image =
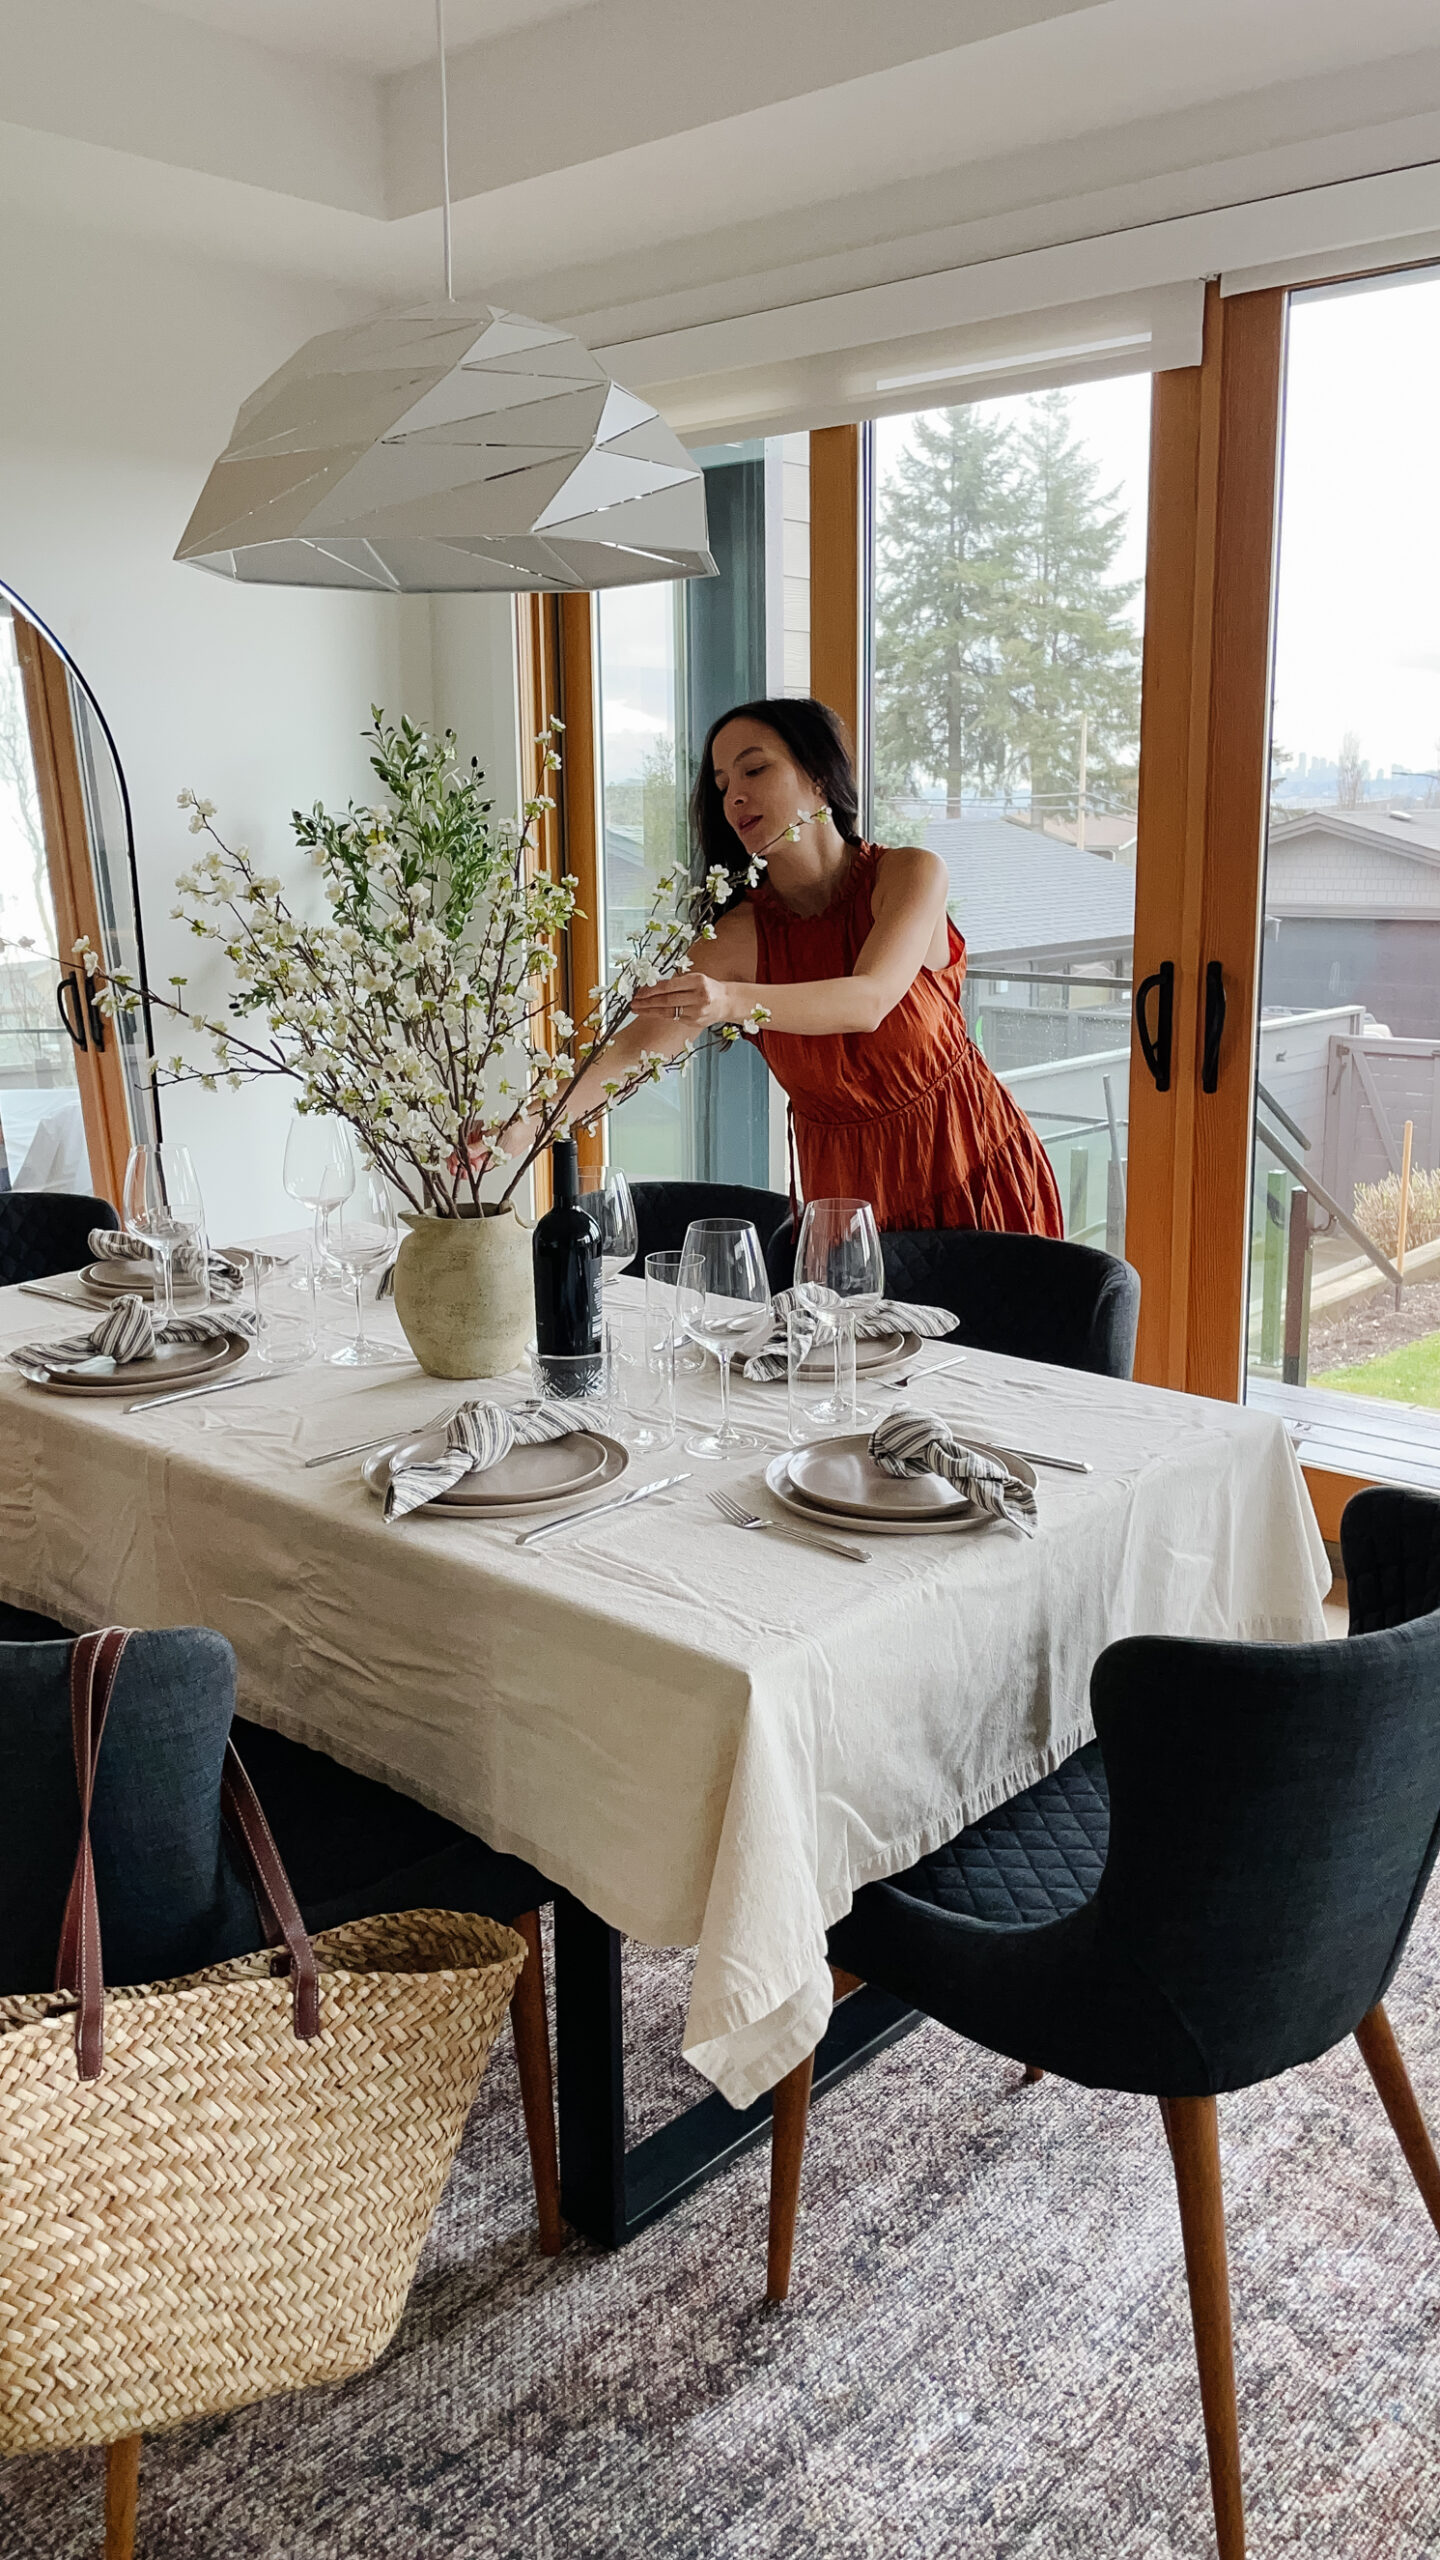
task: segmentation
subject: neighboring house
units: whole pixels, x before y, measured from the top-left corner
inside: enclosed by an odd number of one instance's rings
[[[950,910],[966,943],[971,973],[989,976],[1020,975],[1028,969],[1053,974],[1074,969],[1089,974],[1109,973],[1118,962],[1128,976],[1132,944],[1135,874],[1129,866],[1059,843],[1047,834],[1000,819],[930,820],[923,841],[944,859],[951,878]]]
[[[1264,1006],[1300,1010],[1358,1001],[1399,1036],[1440,1036],[1440,812],[1395,813],[1365,807],[1326,809],[1271,819],[1265,895]]]

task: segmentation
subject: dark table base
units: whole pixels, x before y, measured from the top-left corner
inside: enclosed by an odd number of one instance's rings
[[[738,2111],[717,2093],[701,2100],[629,2151],[625,2150],[621,1936],[564,1891],[555,1899],[555,1992],[557,2031],[557,2083],[562,2210],[573,2227],[600,2247],[619,2247],[669,2211],[710,2177],[766,2136],[773,2108],[769,2093]],[[920,2015],[890,1995],[866,1986],[840,2001],[815,2056],[814,2096],[918,2024]]]

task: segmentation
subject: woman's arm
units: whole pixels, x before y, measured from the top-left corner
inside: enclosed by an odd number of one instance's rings
[[[763,1008],[769,1029],[781,1033],[825,1035],[874,1030],[905,997],[927,958],[945,918],[948,876],[944,863],[933,851],[912,847],[887,850],[877,869],[872,901],[873,923],[850,976],[788,985],[761,985],[725,976],[724,918],[714,944],[698,946],[690,955],[691,969],[636,993],[634,1011],[642,1032],[636,1047],[660,1046],[659,1032],[673,1030],[687,1037],[712,1024],[747,1022],[755,1007]],[[673,1020],[677,1003],[683,1020]],[[703,970],[694,965],[703,956]]]
[[[680,998],[669,991],[694,982],[694,973],[704,964],[725,975],[755,968],[756,934],[749,906],[733,909],[717,921],[713,940],[695,942],[687,956],[686,972],[635,993],[633,1017],[600,1057],[584,1070],[572,1091],[569,1117],[574,1124],[606,1104],[605,1083],[619,1081],[638,1065],[643,1051],[672,1061],[696,1034],[696,1020],[675,1017]]]

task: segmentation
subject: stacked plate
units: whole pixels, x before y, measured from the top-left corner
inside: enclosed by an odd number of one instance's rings
[[[201,1344],[163,1344],[144,1359],[129,1362],[107,1374],[36,1378],[28,1381],[51,1393],[136,1398],[221,1376],[245,1359],[251,1347],[245,1338],[227,1335]]]
[[[898,1478],[884,1472],[869,1454],[867,1433],[821,1440],[778,1456],[766,1469],[766,1485],[786,1510],[813,1523],[818,1516],[836,1524],[863,1521],[867,1535],[915,1536],[968,1531],[993,1525],[993,1515],[975,1506],[948,1480],[934,1473]],[[1036,1481],[1033,1467],[1013,1454],[976,1439],[965,1444],[1004,1465],[1032,1489]]]
[[[83,1267],[79,1276],[88,1288],[106,1297],[128,1294],[149,1298],[155,1294],[155,1265],[147,1258],[119,1258],[95,1262]]]
[[[507,1518],[597,1492],[615,1482],[629,1466],[629,1454],[620,1443],[596,1431],[582,1431],[542,1444],[514,1447],[491,1467],[468,1475],[422,1508],[475,1518]],[[363,1463],[362,1475],[371,1492],[383,1501],[393,1472],[442,1459],[447,1444],[444,1429],[436,1429],[380,1451]]]
[[[907,1328],[894,1333],[856,1339],[855,1358],[857,1375],[878,1371],[912,1358],[921,1346],[921,1336]],[[803,1363],[806,1372],[824,1376],[830,1374],[833,1363],[833,1343],[827,1341],[814,1345]],[[783,1358],[786,1346],[783,1334],[766,1347],[768,1351]],[[786,1384],[785,1373],[782,1369],[777,1381],[771,1383]]]

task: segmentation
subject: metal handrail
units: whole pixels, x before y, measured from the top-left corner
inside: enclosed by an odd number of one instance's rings
[[[1256,1090],[1259,1100],[1273,1115],[1305,1151],[1309,1153],[1312,1142],[1303,1130],[1257,1077]]]
[[[1403,1286],[1403,1275],[1352,1217],[1256,1115],[1256,1135],[1262,1144],[1359,1247],[1365,1255],[1397,1289]]]

